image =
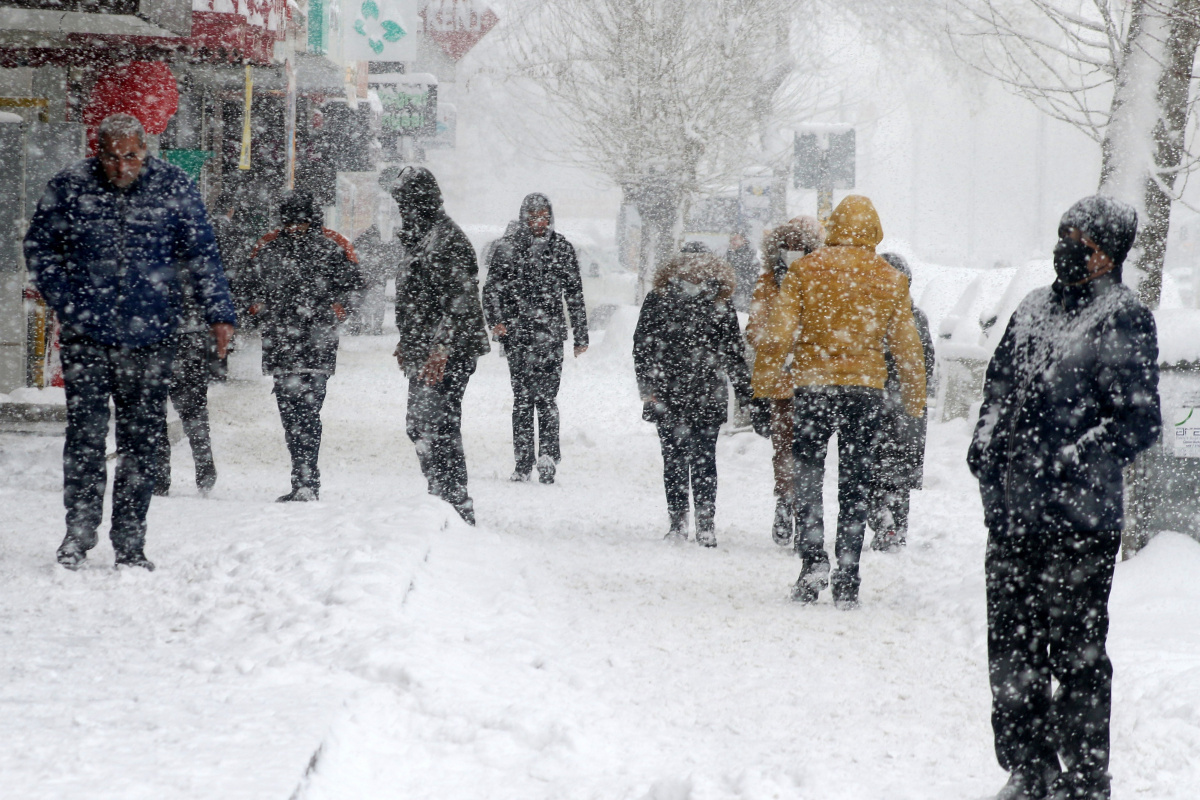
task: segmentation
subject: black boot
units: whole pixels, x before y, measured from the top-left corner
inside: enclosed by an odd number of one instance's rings
[[[806,604],[815,602],[819,596],[819,592],[829,585],[830,566],[827,557],[823,558],[806,557],[803,562],[802,570],[798,579],[794,585],[791,594],[792,600]],[[820,555],[825,556],[824,551]]]
[[[696,542],[703,547],[714,548],[718,545],[715,533],[715,509],[709,508],[698,508],[696,512]]]
[[[778,498],[777,502],[772,530],[772,538],[775,544],[786,547],[792,543],[794,532],[795,523],[793,506],[789,501],[783,498]]]
[[[687,541],[688,537],[688,516],[686,511],[671,515],[669,530],[665,537],[666,540],[675,543]]]
[[[852,571],[845,568],[840,568],[831,575],[831,583],[835,606],[843,610],[849,610],[857,607],[859,603],[858,599],[859,587],[861,580],[857,573],[857,567]]]

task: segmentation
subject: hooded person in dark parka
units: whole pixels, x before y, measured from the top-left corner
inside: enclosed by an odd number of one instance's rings
[[[1121,266],[1136,237],[1137,213],[1125,204],[1100,195],[1081,199],[1062,216],[1054,258],[1057,281],[1028,295],[1015,312],[987,370],[984,399],[967,460],[979,483],[989,535],[986,559],[992,721],[998,761],[1012,776],[997,798],[1004,800],[1107,800],[1112,666],[1104,650],[1108,628],[1107,602],[1123,524],[1123,468],[1160,435],[1156,330],[1152,315],[1121,282]]]
[[[664,461],[664,480],[670,523],[668,540],[686,541],[689,490],[695,505],[696,541],[702,546],[715,547],[715,507],[717,479],[715,448],[720,425],[728,417],[728,379],[740,404],[751,405],[755,414],[766,415],[766,407],[752,403],[750,376],[736,313],[730,301],[737,281],[730,265],[710,253],[693,252],[677,255],[657,270],[652,290],[644,300],[635,332],[633,353],[640,394],[644,403],[643,418],[656,423]],[[757,427],[766,428],[765,419]]]
[[[397,289],[395,317],[400,337],[395,354],[409,381],[406,433],[414,443],[429,493],[448,501],[468,524],[475,524],[473,504],[467,490],[467,472],[461,432],[461,403],[470,377],[475,370],[477,358],[490,350],[479,294],[476,253],[466,236],[444,211],[442,193],[432,173],[424,167],[405,167],[389,187],[404,222],[400,238],[406,254],[398,274],[403,276]]]
[[[512,422],[516,467],[511,480],[527,481],[534,466],[534,418],[536,410],[538,425],[538,469],[540,482],[552,484],[561,455],[559,443],[559,414],[556,401],[561,379],[563,344],[567,336],[567,322],[563,310],[565,300],[574,339],[574,353],[577,358],[588,348],[588,328],[578,260],[572,243],[554,229],[553,209],[547,196],[534,192],[523,200],[518,221],[492,251],[483,292],[484,311],[493,333],[504,346],[514,395]]]

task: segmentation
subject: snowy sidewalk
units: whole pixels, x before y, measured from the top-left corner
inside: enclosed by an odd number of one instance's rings
[[[154,574],[113,572],[107,542],[93,552],[91,569],[68,574],[52,562],[62,525],[59,453],[53,440],[2,437],[0,453],[0,798],[524,798],[950,800],[985,797],[1004,781],[991,753],[982,572],[984,534],[977,492],[962,462],[969,429],[962,421],[931,428],[926,490],[915,494],[910,547],[897,557],[864,553],[862,609],[800,608],[785,599],[799,564],[770,543],[771,487],[768,444],[749,433],[719,441],[718,550],[666,545],[660,464],[653,427],[641,422],[632,375],[620,348],[602,346],[566,366],[562,399],[564,459],[556,486],[511,485],[510,397],[504,364],[493,354],[482,361],[466,395],[464,434],[480,526],[472,530],[426,494],[403,426],[405,383],[388,357],[393,341],[346,339],[326,406],[322,503],[283,507],[270,501],[287,488],[287,460],[269,383],[256,376],[253,351],[239,354],[234,381],[211,392],[219,482],[211,500],[196,499],[188,453],[176,448],[173,495],[152,505],[147,552],[161,567]],[[1110,643],[1116,669],[1113,766],[1116,798],[1192,799],[1200,782],[1200,585],[1200,545],[1166,534],[1117,572]]]

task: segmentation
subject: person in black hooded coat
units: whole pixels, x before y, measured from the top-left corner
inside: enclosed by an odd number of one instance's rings
[[[656,424],[664,461],[664,485],[670,521],[668,540],[687,540],[689,489],[695,508],[697,544],[715,548],[715,510],[717,475],[715,450],[719,427],[728,418],[728,379],[740,404],[749,405],[756,416],[763,417],[768,413],[764,405],[752,403],[750,377],[737,315],[730,301],[737,281],[730,265],[711,253],[692,252],[678,254],[657,271],[652,290],[644,300],[635,331],[633,354],[640,395],[644,403],[643,418]],[[766,419],[759,419],[756,428],[766,429]]]
[[[339,342],[338,323],[346,318],[354,294],[364,287],[350,245],[339,235],[322,227],[322,215],[312,195],[306,192],[292,192],[280,205],[281,228],[262,237],[249,259],[245,284],[252,314],[258,318],[262,339],[262,371],[273,378],[275,395],[291,460],[291,492],[278,498],[280,502],[318,500],[320,481],[318,462],[322,433],[321,413],[329,377],[334,373]]]
[[[572,244],[554,229],[553,210],[547,196],[533,192],[522,201],[518,222],[493,250],[483,291],[484,310],[492,332],[504,346],[514,395],[512,422],[516,467],[511,480],[527,481],[534,465],[534,416],[536,411],[538,426],[538,469],[540,482],[552,484],[561,455],[559,440],[559,415],[556,400],[560,384],[567,323],[563,310],[565,300],[574,339],[574,357],[578,357],[588,349],[588,331],[585,305],[577,256]]]
[[[1107,800],[1112,666],[1104,650],[1108,627],[1107,603],[1123,524],[1123,469],[1161,434],[1155,323],[1150,312],[1121,281],[1121,267],[1136,235],[1137,213],[1124,203],[1099,195],[1080,200],[1062,216],[1054,258],[1057,281],[1028,295],[1014,313],[987,369],[983,403],[968,455],[969,467],[979,483],[989,534],[985,565],[988,612],[988,650],[995,746],[999,764],[1011,774],[1002,800]]]
[[[400,238],[406,254],[399,271],[395,317],[400,336],[395,355],[409,382],[406,430],[415,447],[430,493],[447,501],[468,524],[475,524],[473,504],[467,489],[467,472],[461,432],[462,399],[478,357],[490,351],[480,300],[476,253],[463,231],[445,213],[441,191],[432,173],[424,167],[405,167],[389,186],[404,221]]]

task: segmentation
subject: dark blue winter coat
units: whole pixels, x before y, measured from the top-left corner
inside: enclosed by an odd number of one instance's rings
[[[181,280],[194,280],[195,294],[208,324],[236,323],[236,315],[212,230],[197,187],[181,169],[149,156],[135,184],[123,191],[109,183],[97,158],[89,158],[63,170],[50,181],[34,216],[24,242],[26,264],[32,282],[62,323],[103,344],[140,348],[157,343],[172,333],[181,318]]]
[[[1161,431],[1155,323],[1151,314],[1120,281],[1119,274],[1111,273],[1080,286],[1064,287],[1059,283],[1030,293],[1016,310],[988,367],[982,408],[968,456],[969,468],[979,481],[986,521],[993,535],[1019,535],[1023,533],[1118,530],[1123,526],[1123,467],[1156,441]]]

